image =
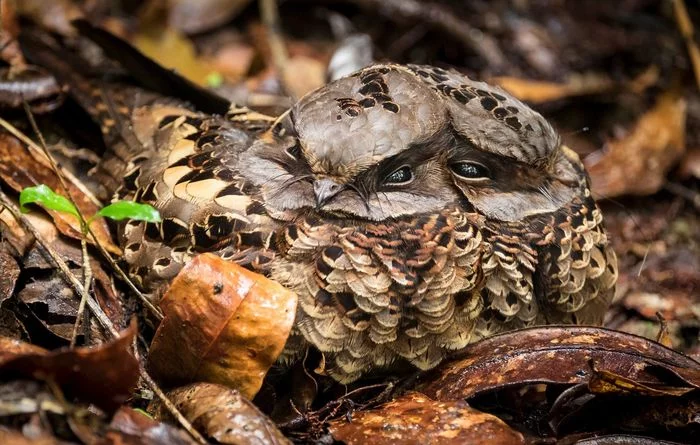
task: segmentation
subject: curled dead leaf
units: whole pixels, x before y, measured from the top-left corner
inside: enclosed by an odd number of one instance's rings
[[[293,325],[297,301],[297,295],[275,282],[212,254],[202,254],[188,263],[174,280],[160,303],[164,316],[151,346],[148,366],[155,376],[171,387],[198,381],[220,383],[239,390],[245,397],[252,398],[258,391],[267,372],[282,351]]]
[[[511,332],[486,339],[467,348],[458,359],[447,362],[426,375],[418,390],[434,399],[443,401],[469,398],[489,391],[516,385],[539,383],[577,384],[588,382],[591,376],[591,359],[595,362],[598,370],[604,370],[648,386],[667,386],[669,376],[685,381],[685,387],[691,388],[700,386],[700,364],[690,358],[647,339],[620,332],[595,327],[550,326],[543,328],[534,328]]]
[[[251,445],[284,445],[291,444],[269,418],[260,412],[254,404],[245,398],[236,390],[221,385],[209,383],[197,383],[171,391],[168,396],[188,420],[203,434],[222,444]],[[167,411],[157,401],[154,406],[155,418],[167,417]]]
[[[523,436],[497,417],[472,408],[464,401],[441,402],[432,400],[424,395],[416,393],[410,393],[375,409],[353,413],[351,422],[344,418],[331,421],[330,431],[334,439],[349,445],[358,445],[370,443],[378,445],[428,444],[448,444],[467,443],[476,445],[483,444],[496,444],[511,445],[525,443]]]
[[[637,195],[647,195],[655,193],[662,188],[666,180],[666,174],[685,153],[686,98],[675,92],[666,92],[659,97],[655,106],[645,113],[623,139],[609,142],[603,152],[586,157],[585,162],[591,177],[592,191],[599,196],[612,197],[628,194]]]
[[[692,384],[683,386],[667,386],[667,385],[656,387],[649,386],[634,380],[609,371],[599,369],[595,363],[591,363],[592,374],[588,382],[588,386],[591,392],[595,394],[612,393],[633,393],[637,395],[656,396],[682,396],[698,388]]]
[[[0,379],[20,378],[50,381],[58,385],[68,397],[75,397],[82,401],[92,403],[111,413],[128,399],[136,385],[139,374],[139,366],[135,357],[130,353],[131,345],[138,329],[134,321],[129,328],[121,333],[117,339],[95,347],[83,347],[71,349],[61,349],[49,352],[35,346],[4,340],[0,344]]]

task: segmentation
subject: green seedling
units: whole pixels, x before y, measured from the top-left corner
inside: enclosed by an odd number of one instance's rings
[[[87,235],[88,228],[93,220],[99,217],[109,218],[117,221],[127,219],[151,222],[160,222],[161,218],[159,212],[152,206],[131,201],[125,201],[117,201],[102,208],[97,213],[86,220],[82,229],[83,235]],[[23,213],[29,212],[26,204],[39,204],[48,209],[65,213],[71,214],[80,219],[79,212],[73,203],[63,196],[56,193],[48,186],[43,184],[33,187],[28,187],[22,190],[19,197],[20,209]]]
[[[97,213],[85,220],[73,202],[65,197],[56,193],[48,186],[42,184],[37,186],[24,188],[21,192],[19,199],[21,213],[27,213],[31,210],[27,208],[27,204],[38,204],[47,209],[73,215],[79,220],[82,234],[81,244],[83,260],[83,275],[84,281],[83,286],[86,290],[90,288],[92,280],[92,271],[88,261],[87,240],[89,233],[98,242],[90,230],[90,224],[97,218],[107,218],[118,221],[127,219],[150,222],[161,222],[160,213],[150,205],[137,203],[132,201],[117,201],[100,209]],[[83,292],[74,325],[70,343],[71,347],[75,346],[79,327],[88,297],[87,292]]]

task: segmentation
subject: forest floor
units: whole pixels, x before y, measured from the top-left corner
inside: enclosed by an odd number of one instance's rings
[[[622,0],[617,2],[544,0],[474,0],[421,2],[417,0],[288,0],[279,2],[242,0],[57,1],[2,0],[0,34],[0,279],[0,444],[44,443],[266,443],[498,443],[690,443],[700,432],[700,289],[700,59],[693,23],[700,23],[700,3],[696,0]],[[445,66],[500,86],[536,109],[555,125],[564,143],[583,158],[620,266],[617,292],[602,329],[541,329],[513,333],[472,346],[465,355],[425,375],[365,381],[346,387],[315,378],[312,370],[294,370],[293,375],[268,377],[258,395],[242,386],[239,392],[213,383],[196,383],[167,393],[183,418],[160,397],[160,387],[143,368],[156,323],[143,316],[140,300],[104,257],[120,255],[107,222],[93,229],[107,255],[88,244],[92,281],[83,316],[80,296],[85,273],[80,222],[56,211],[17,214],[19,191],[43,182],[57,191],[62,185],[44,151],[57,161],[81,209],[98,209],[83,192],[99,156],[93,126],[46,73],[27,64],[15,39],[25,29],[35,26],[67,39],[76,38],[70,21],[81,16],[125,39],[150,58],[230,100],[271,115],[281,114],[294,100],[325,83],[337,71],[362,67],[372,60]],[[547,353],[567,358],[554,367]],[[138,327],[129,320],[139,314]]]

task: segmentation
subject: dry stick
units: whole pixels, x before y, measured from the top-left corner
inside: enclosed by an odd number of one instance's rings
[[[341,0],[351,2],[374,11],[379,11],[385,16],[390,18],[398,16],[426,23],[451,35],[459,40],[464,47],[477,53],[495,70],[505,65],[505,58],[495,39],[470,25],[465,21],[457,17],[451,12],[440,5],[413,0]]]
[[[262,21],[266,28],[271,53],[274,65],[279,75],[281,84],[286,93],[292,94],[285,86],[287,62],[289,58],[281,30],[279,12],[277,5],[277,0],[259,0],[259,8]]]
[[[47,254],[58,268],[62,275],[76,292],[87,300],[87,305],[102,327],[108,333],[111,338],[116,338],[119,334],[108,317],[94,298],[90,298],[86,290],[80,282],[72,273],[61,257],[51,248],[49,244],[38,231],[19,211],[9,197],[0,190],[0,204],[8,210],[24,229],[30,232],[36,241]],[[168,411],[193,438],[198,442],[205,445],[208,443],[182,414],[142,366],[139,360],[139,367],[140,377],[161,400]]]
[[[28,146],[31,150],[48,158],[50,163],[57,168],[52,167],[61,181],[63,177],[66,177],[98,207],[102,205],[83,185],[78,179],[67,171],[64,171],[57,167],[51,156],[47,154],[44,150],[10,123],[0,117],[0,125]],[[98,240],[92,229],[88,225],[87,230],[99,252],[107,261],[117,274],[139,298],[141,301],[159,321],[163,319],[162,312],[137,288],[133,282],[112,258],[110,254]]]
[[[697,86],[700,88],[700,50],[694,40],[694,28],[691,20],[688,14],[685,4],[683,0],[672,0],[676,22],[680,32],[686,43],[688,54],[693,68]]]
[[[40,131],[29,106],[27,102],[22,100],[23,107],[32,128],[39,140],[43,152],[47,158],[54,173],[57,177],[64,192],[76,210],[81,230],[81,250],[82,256],[83,286],[86,291],[81,297],[76,317],[71,336],[70,347],[75,347],[77,338],[78,330],[83,320],[84,311],[92,281],[92,270],[90,264],[90,258],[88,254],[86,234],[88,225],[77,204],[73,198],[62,175],[55,161],[51,155],[41,132]],[[89,326],[89,317],[87,321],[86,327]]]

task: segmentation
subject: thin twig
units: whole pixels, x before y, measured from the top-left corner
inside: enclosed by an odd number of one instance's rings
[[[293,93],[286,87],[286,74],[287,64],[289,57],[281,30],[279,12],[277,4],[277,0],[259,0],[259,8],[262,21],[267,31],[267,35],[273,63],[278,74],[284,91],[289,94]]]
[[[92,280],[92,270],[89,264],[89,255],[87,249],[87,242],[84,235],[81,241],[81,249],[83,261],[83,287],[89,292]],[[71,336],[70,347],[75,347],[79,328],[83,320],[83,316],[86,303],[86,299],[82,296],[81,298]],[[89,326],[89,318],[86,318],[84,327]]]
[[[680,32],[685,41],[690,60],[693,67],[695,77],[698,88],[700,88],[700,50],[697,45],[694,38],[694,28],[686,8],[684,0],[672,0],[677,25]]]
[[[9,197],[0,190],[0,203],[6,208],[25,230],[32,234],[38,244],[58,268],[61,273],[77,294],[86,299],[87,305],[101,326],[110,338],[117,338],[119,334],[110,320],[94,298],[90,298],[87,291],[71,271],[63,260],[38,231],[19,211]],[[207,441],[203,437],[182,414],[142,366],[139,359],[139,369],[140,377],[161,400],[168,411],[193,438],[201,444],[206,445]],[[138,358],[138,353],[134,352]]]
[[[86,291],[81,297],[76,317],[71,336],[70,347],[75,347],[77,338],[78,330],[83,320],[83,316],[88,294],[91,287],[92,277],[92,270],[90,264],[90,257],[88,253],[86,236],[88,225],[82,213],[72,195],[63,176],[51,154],[29,106],[27,102],[23,99],[22,103],[27,117],[33,130],[39,141],[44,154],[47,158],[54,173],[58,179],[64,193],[73,205],[77,213],[81,230],[81,248],[82,256],[83,286]],[[89,326],[89,317],[87,320],[86,326]]]

